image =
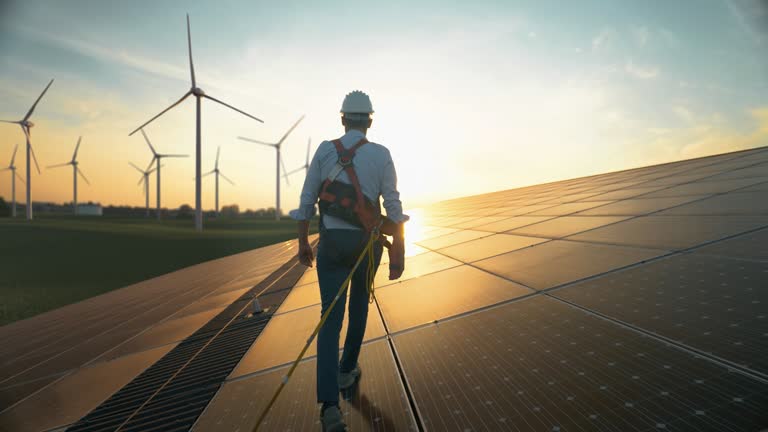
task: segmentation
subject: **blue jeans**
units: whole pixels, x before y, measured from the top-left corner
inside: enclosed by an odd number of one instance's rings
[[[368,312],[369,296],[366,284],[366,275],[369,259],[365,257],[355,272],[351,280],[349,304],[349,323],[341,363],[339,363],[339,338],[345,311],[346,295],[340,297],[318,334],[317,341],[317,394],[318,402],[338,402],[339,396],[338,373],[351,371],[356,366],[365,331]],[[369,239],[363,230],[321,229],[317,255],[317,268],[323,313],[327,310]],[[378,268],[383,250],[381,243],[377,241],[374,244],[374,269]]]

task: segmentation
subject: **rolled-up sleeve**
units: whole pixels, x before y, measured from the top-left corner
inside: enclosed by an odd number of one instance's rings
[[[387,217],[396,223],[406,222],[410,219],[408,215],[403,214],[402,204],[400,200],[400,194],[397,189],[397,178],[395,166],[389,151],[386,151],[386,158],[387,158],[382,175],[381,192],[383,200],[383,205],[386,210]]]
[[[316,204],[320,187],[322,182],[320,165],[318,159],[318,155],[320,148],[318,148],[310,164],[304,183],[300,198],[299,208],[289,212],[289,216],[293,219],[302,221],[311,219],[316,213]]]

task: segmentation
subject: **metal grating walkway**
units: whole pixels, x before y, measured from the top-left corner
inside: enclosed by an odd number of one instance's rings
[[[298,265],[297,258],[293,258],[239,298],[196,332],[182,342],[161,359],[84,417],[66,430],[71,431],[185,431],[190,429],[218,390],[220,386],[251,346],[294,285],[304,272],[304,267]],[[254,297],[258,297],[266,312],[255,316],[249,316],[250,303]]]

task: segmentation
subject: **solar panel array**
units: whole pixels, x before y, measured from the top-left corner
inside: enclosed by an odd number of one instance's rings
[[[296,254],[295,241],[275,245],[194,266],[130,286],[0,328],[0,388],[0,431],[40,431],[63,427],[74,423],[170,353],[182,342],[209,324],[239,298]]]
[[[422,227],[410,231],[406,270],[400,281],[388,281],[386,259],[376,277],[377,297],[361,355],[362,379],[358,391],[341,404],[350,430],[552,430],[690,430],[741,431],[768,428],[768,332],[765,282],[768,271],[768,150],[764,148],[451,200],[423,209],[414,222]],[[312,269],[304,275],[198,421],[194,430],[250,430],[320,316],[317,275]],[[319,411],[315,401],[314,354],[311,350],[267,417],[264,430],[318,430]]]
[[[768,260],[768,148],[733,153],[510,190],[442,202],[415,213],[408,234],[406,271],[400,280],[389,282],[386,255],[376,279],[376,303],[372,305],[360,361],[363,374],[359,385],[341,404],[351,430],[399,431],[404,430],[552,430],[702,430],[725,431],[761,430],[768,427],[768,300],[765,288]],[[200,387],[164,394],[156,376],[183,368],[165,367],[200,334],[219,327],[222,318],[255,286],[277,278],[278,269],[295,264],[295,243],[286,243],[207,263],[1,328],[0,343],[14,348],[0,354],[0,430],[41,431],[72,426],[87,429],[88,419],[111,418],[104,409],[132,398],[136,389],[162,395],[125,430],[189,430],[245,430],[250,430],[320,317],[319,289],[314,268],[280,286],[260,331],[250,347],[219,346],[195,371],[216,371],[205,384],[206,400],[195,399]],[[313,345],[267,417],[263,430],[319,430],[319,409],[315,400],[315,349]],[[180,419],[175,413],[196,403],[199,410]]]

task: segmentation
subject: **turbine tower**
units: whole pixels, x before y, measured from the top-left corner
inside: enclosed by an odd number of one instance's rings
[[[156,152],[144,130],[140,129],[141,132],[145,140],[153,154],[153,158],[148,167],[148,170],[154,162],[156,165],[156,178],[157,186],[156,184],[157,217],[158,221],[161,220],[161,174],[162,158],[171,157],[171,158],[188,157],[188,155],[172,154],[160,154]]]
[[[138,183],[138,185],[144,184],[143,192],[145,197],[146,216],[147,218],[150,216],[149,197],[149,175],[158,168],[149,169],[155,161],[154,156],[152,160],[145,171],[143,170],[136,165],[131,162],[128,163],[132,166],[142,174],[142,176]]]
[[[304,118],[303,114],[281,138],[277,143],[270,143],[256,140],[240,136],[237,138],[245,141],[264,145],[276,148],[276,205],[275,210],[276,220],[280,220],[281,213],[280,208],[280,169],[282,164],[284,171],[285,169],[284,163],[281,157],[281,148],[283,143],[288,136],[298,125]],[[286,181],[288,182],[287,176]]]
[[[197,231],[202,231],[201,182],[201,105],[203,97],[211,100],[240,113],[252,119],[263,123],[263,121],[245,112],[207,94],[197,86],[193,64],[191,44],[191,35],[189,19],[189,15],[187,13],[187,23],[188,45],[189,61],[191,81],[191,89],[186,93],[176,102],[158,114],[129,134],[129,136],[140,130],[171,109],[178,105],[191,95],[196,98],[196,151],[195,174],[195,227]],[[160,173],[158,169],[158,189],[159,187],[159,175]]]
[[[304,165],[300,167],[285,174],[286,179],[286,181],[289,176],[302,170],[305,170],[305,178],[308,173],[308,171],[310,164],[311,139],[311,136],[308,140],[306,156],[306,160]]]
[[[25,182],[20,175],[16,172],[15,159],[16,153],[17,155],[18,145],[16,145],[11,159],[9,164],[7,168],[0,169],[0,171],[11,171],[11,215],[14,219],[16,216],[16,192],[15,181],[17,177],[23,183]]]
[[[207,176],[211,174],[215,174],[215,213],[218,218],[219,215],[219,175],[232,185],[235,183],[219,171],[219,165],[220,147],[218,147],[217,152],[215,165],[215,169],[203,175],[203,177]]]
[[[41,174],[38,162],[31,144],[31,128],[35,125],[29,120],[32,115],[37,105],[52,84],[54,80],[52,79],[29,110],[23,119],[18,121],[0,120],[0,122],[19,124],[25,135],[26,139],[26,219],[31,221],[33,218],[33,213],[31,191],[31,170],[30,161],[33,157],[36,168],[39,174]]]
[[[74,214],[78,216],[77,197],[77,185],[78,175],[80,175],[87,184],[91,185],[86,177],[82,172],[78,165],[77,156],[78,152],[81,142],[82,137],[79,137],[77,143],[72,159],[68,162],[47,167],[48,169],[52,168],[61,167],[69,165],[73,166],[73,187],[74,191],[73,198]]]

